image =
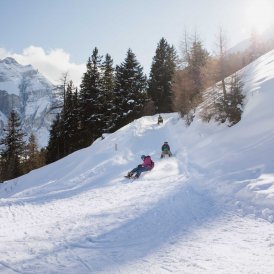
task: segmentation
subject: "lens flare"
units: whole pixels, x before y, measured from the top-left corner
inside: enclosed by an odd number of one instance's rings
[[[251,29],[257,31],[255,32],[261,33],[273,25],[274,21],[273,19],[274,7],[273,1],[265,0],[258,0],[254,1],[250,1],[248,6],[245,11],[245,16],[247,24]]]

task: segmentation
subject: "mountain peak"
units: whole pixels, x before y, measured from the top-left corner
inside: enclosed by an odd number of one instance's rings
[[[18,110],[22,119],[22,128],[27,132],[34,132],[39,136],[38,141],[40,147],[46,146],[48,141],[48,134],[54,115],[48,113],[48,111],[55,102],[54,94],[54,85],[47,80],[46,78],[30,65],[22,65],[13,58],[12,57],[8,57],[0,61],[0,111],[3,115],[0,116],[0,139],[3,134],[2,129],[7,120],[9,114],[12,109]]]
[[[6,57],[5,59],[1,60],[0,61],[1,62],[7,64],[14,64],[18,65],[18,63],[14,58],[10,57]]]

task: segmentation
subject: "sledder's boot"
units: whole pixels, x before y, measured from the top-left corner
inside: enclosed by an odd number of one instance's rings
[[[124,177],[129,178],[130,178],[134,175],[133,174],[132,172],[128,172],[128,174]]]
[[[137,174],[132,178],[137,179],[138,179],[140,175],[137,175]]]

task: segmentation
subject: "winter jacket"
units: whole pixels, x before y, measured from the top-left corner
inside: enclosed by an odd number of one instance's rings
[[[170,151],[170,148],[168,144],[164,144],[162,147],[162,151]]]
[[[149,168],[153,168],[154,164],[153,165],[153,161],[152,161],[150,156],[146,156],[143,162],[142,166],[145,167]]]

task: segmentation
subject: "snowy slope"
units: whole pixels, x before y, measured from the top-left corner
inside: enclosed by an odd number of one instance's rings
[[[242,71],[246,81],[245,90],[247,96],[243,120],[231,128],[213,123],[205,124],[198,118],[187,128],[177,114],[165,114],[163,125],[157,126],[157,116],[142,118],[107,136],[103,140],[99,139],[91,146],[76,152],[61,160],[16,179],[0,185],[0,273],[186,273],[273,273],[274,235],[274,110],[272,104],[274,97],[274,51],[262,57]],[[132,183],[122,176],[139,163],[141,154],[150,154],[155,162],[155,168]],[[161,144],[167,140],[170,144],[175,157],[159,159]]]

